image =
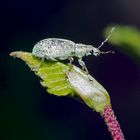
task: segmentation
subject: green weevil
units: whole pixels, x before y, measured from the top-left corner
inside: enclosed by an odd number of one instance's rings
[[[84,62],[82,59],[85,56],[91,55],[98,56],[101,54],[113,53],[113,51],[111,51],[103,52],[99,50],[104,44],[106,42],[107,42],[110,36],[114,29],[115,28],[112,28],[110,33],[107,38],[103,41],[99,47],[95,48],[95,47],[91,45],[87,45],[80,43],[74,43],[74,42],[69,40],[56,38],[52,38],[44,39],[40,41],[33,47],[32,54],[37,57],[42,58],[43,61],[45,59],[53,61],[64,60],[68,59],[70,61],[70,65],[72,63],[74,59],[72,58],[77,57],[78,59],[78,61],[83,70],[85,70],[88,74],[88,71]]]

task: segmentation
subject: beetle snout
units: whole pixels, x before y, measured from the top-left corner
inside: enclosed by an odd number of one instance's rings
[[[98,48],[93,48],[93,55],[97,57],[98,56],[100,56],[101,52]]]
[[[101,54],[101,52],[99,51],[95,51],[94,54],[96,57],[100,56]]]

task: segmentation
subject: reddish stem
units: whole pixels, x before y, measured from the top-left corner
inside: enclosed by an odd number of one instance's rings
[[[122,132],[119,124],[117,120],[115,114],[114,116],[114,111],[113,110],[109,105],[108,108],[107,106],[102,114],[103,117],[105,121],[107,126],[108,126],[108,129],[111,133],[113,140],[125,140],[124,136]]]

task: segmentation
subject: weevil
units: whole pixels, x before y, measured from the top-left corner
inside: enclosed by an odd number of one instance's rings
[[[70,61],[70,65],[72,63],[74,59],[72,58],[77,57],[78,59],[78,61],[83,70],[85,70],[88,74],[88,70],[86,66],[84,61],[82,59],[84,56],[93,55],[97,57],[98,56],[101,54],[113,53],[113,51],[105,51],[107,52],[100,51],[100,48],[105,44],[103,43],[107,42],[110,36],[114,29],[114,27],[113,27],[110,32],[110,33],[107,37],[101,44],[98,48],[97,46],[97,48],[91,45],[87,45],[80,43],[76,43],[72,41],[64,39],[54,38],[52,38],[44,39],[40,41],[33,47],[32,54],[37,57],[42,58],[43,61],[45,59],[53,61],[64,60],[68,59]]]

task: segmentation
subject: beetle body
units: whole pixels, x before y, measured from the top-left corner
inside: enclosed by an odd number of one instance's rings
[[[106,42],[107,42],[110,36],[114,29],[115,28],[112,28],[110,33],[106,39],[102,42],[100,46],[96,48],[91,45],[79,44],[69,40],[56,38],[51,38],[45,39],[40,41],[33,47],[32,54],[37,57],[42,58],[42,60],[47,59],[52,61],[63,60],[69,59],[71,64],[72,62],[74,57],[77,57],[78,59],[79,64],[81,65],[83,70],[85,70],[88,74],[88,71],[84,62],[83,60],[82,62],[82,58],[85,56],[91,55],[98,56],[101,54],[112,53],[112,51],[103,52],[99,50],[104,44]]]
[[[34,55],[41,58],[44,58],[52,60],[62,60],[69,59],[71,57],[76,57],[81,58],[88,55],[91,55],[93,51],[93,47],[91,45],[77,44],[72,41],[64,39],[52,38],[47,38],[49,39],[45,39],[38,42],[34,47],[32,53]]]
[[[72,41],[64,39],[54,38],[50,38],[39,41],[37,44],[36,43],[32,51],[32,53],[33,55],[38,57],[44,59],[44,58],[52,61],[63,60],[69,59],[71,64],[73,60],[73,57],[77,57],[78,59],[79,64],[81,65],[83,70],[85,70],[88,74],[88,71],[84,62],[82,59],[84,56],[93,55],[97,56],[101,53],[99,49],[94,47],[90,45],[81,44],[77,44]]]

